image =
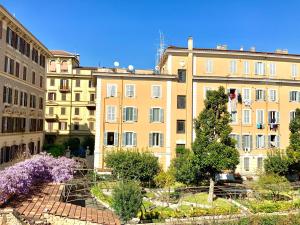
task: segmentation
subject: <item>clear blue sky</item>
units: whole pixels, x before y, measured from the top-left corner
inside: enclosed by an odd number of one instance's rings
[[[3,5],[12,13],[37,37],[50,49],[61,49],[81,54],[81,66],[112,66],[114,61],[118,60],[123,68],[131,64],[138,68],[154,68],[156,49],[159,42],[159,29],[164,33],[167,45],[187,46],[187,36],[193,36],[196,47],[214,47],[218,44],[227,44],[230,49],[239,49],[241,45],[246,49],[255,45],[257,50],[266,51],[273,51],[277,48],[286,48],[292,53],[300,53],[300,31],[299,27],[300,19],[300,1],[295,0],[173,0],[51,0],[0,0]]]

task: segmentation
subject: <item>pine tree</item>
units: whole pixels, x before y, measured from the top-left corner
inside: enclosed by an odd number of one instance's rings
[[[235,141],[228,135],[231,133],[232,129],[229,124],[230,120],[230,116],[227,110],[228,97],[225,93],[224,87],[219,87],[219,89],[215,91],[208,91],[204,110],[199,115],[194,124],[196,132],[196,138],[192,147],[194,154],[194,164],[200,173],[205,173],[209,179],[210,183],[208,199],[208,202],[213,202],[215,175],[226,170],[234,170],[239,162],[239,154],[235,146]]]

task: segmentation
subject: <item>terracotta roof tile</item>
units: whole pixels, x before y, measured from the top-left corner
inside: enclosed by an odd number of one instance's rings
[[[73,56],[76,55],[69,52],[62,50],[50,50],[51,53],[55,56],[55,55],[68,56]]]

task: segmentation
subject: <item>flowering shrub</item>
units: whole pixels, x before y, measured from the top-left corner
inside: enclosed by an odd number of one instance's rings
[[[11,195],[18,194],[24,194],[29,192],[30,188],[34,185],[38,183],[47,182],[64,182],[70,180],[73,176],[73,172],[77,165],[77,163],[73,160],[65,157],[55,158],[49,155],[43,154],[32,157],[32,158],[16,164],[13,166],[7,168],[0,172],[0,202],[3,201],[4,202],[8,200]]]

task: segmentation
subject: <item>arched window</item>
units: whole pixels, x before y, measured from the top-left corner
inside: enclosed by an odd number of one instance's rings
[[[61,72],[67,72],[68,70],[68,64],[66,60],[64,60],[63,62],[62,60],[61,68]]]
[[[56,65],[55,60],[51,60],[49,66],[49,71],[52,72],[56,72]]]

